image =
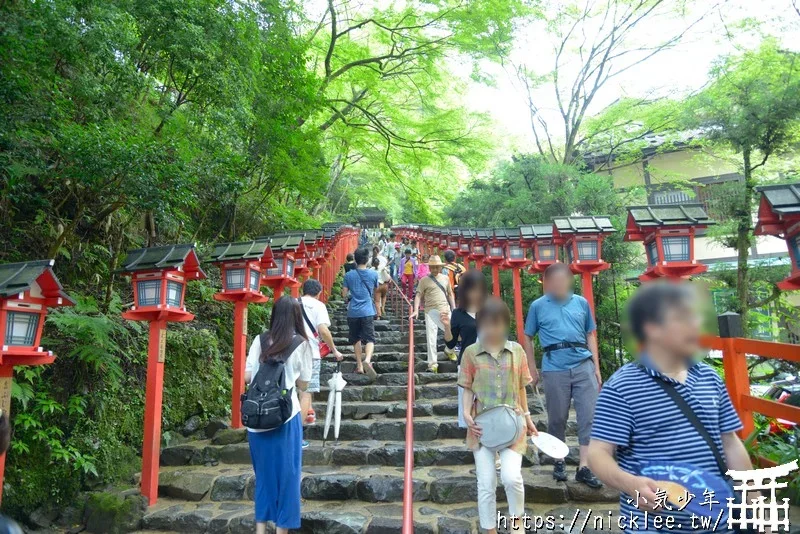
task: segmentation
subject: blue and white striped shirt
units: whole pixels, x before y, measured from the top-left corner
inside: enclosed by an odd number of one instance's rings
[[[713,454],[706,443],[668,395],[646,373],[672,384],[694,411],[723,455],[721,434],[741,430],[742,426],[723,382],[714,370],[706,364],[698,363],[689,367],[685,383],[681,383],[663,375],[646,364],[646,358],[641,358],[647,369],[631,363],[625,365],[612,375],[601,390],[596,404],[591,438],[617,445],[616,457],[621,468],[628,473],[638,475],[640,462],[684,462],[712,473],[718,473],[718,467]],[[620,498],[620,513],[624,518],[638,517],[638,530],[643,530],[644,513],[634,506],[631,497],[623,493]],[[661,510],[660,515],[674,515],[676,525],[683,527],[669,532],[699,532],[691,529],[691,513]],[[635,528],[624,531],[636,532]]]

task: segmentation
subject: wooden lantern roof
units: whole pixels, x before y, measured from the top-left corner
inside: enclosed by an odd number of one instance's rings
[[[769,235],[782,236],[790,223],[800,221],[800,183],[762,186],[755,188],[761,195],[755,234],[760,235]]]
[[[293,234],[279,234],[271,236],[270,248],[274,251],[296,251],[304,240],[304,234],[299,234],[295,233]]]
[[[566,235],[583,234],[606,234],[615,232],[609,216],[571,216],[569,217],[557,217],[553,218],[554,234]]]
[[[266,248],[270,246],[270,237],[261,237],[251,241],[244,241],[228,243],[221,243],[216,245],[210,257],[211,262],[216,263],[227,261],[240,260],[260,260],[263,258]]]
[[[520,236],[524,240],[552,239],[553,235],[553,224],[533,224],[531,225],[523,225],[519,227]]]
[[[138,249],[129,251],[118,272],[131,273],[145,271],[170,270],[182,270],[189,280],[197,280],[206,278],[206,275],[201,268],[194,244],[180,244]]]
[[[474,232],[473,238],[485,241],[490,239],[493,235],[493,230],[489,229],[475,229]]]
[[[52,269],[55,260],[39,260],[26,262],[0,264],[0,298],[8,298],[30,290],[34,284],[38,285],[44,298],[56,305],[74,305],[75,301],[67,295]]]
[[[628,208],[628,219],[625,240],[630,241],[639,241],[644,239],[646,234],[656,228],[683,227],[704,227],[715,224],[709,217],[700,203],[692,203],[691,204],[677,205],[633,206]]]

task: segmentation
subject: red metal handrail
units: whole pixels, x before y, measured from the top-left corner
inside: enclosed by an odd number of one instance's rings
[[[701,341],[704,347],[721,351],[726,384],[732,403],[742,422],[743,428],[739,433],[741,437],[748,437],[755,431],[753,412],[760,413],[766,416],[800,423],[800,408],[751,395],[749,377],[746,358],[748,354],[768,358],[800,362],[800,346],[795,345],[742,338],[726,338],[714,336],[704,336]]]
[[[412,304],[395,280],[390,279],[393,311],[397,313],[397,303],[400,307],[401,328],[406,318],[408,318],[408,384],[406,414],[404,476],[403,497],[402,534],[413,534],[414,530],[413,523],[413,478],[414,456],[414,441],[413,418],[415,398],[415,363],[414,320],[409,318],[412,308]]]

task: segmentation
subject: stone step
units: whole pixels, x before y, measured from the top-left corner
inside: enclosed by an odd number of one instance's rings
[[[337,441],[333,426],[328,430],[327,441],[323,441],[324,425],[306,427],[305,436],[310,445],[304,452],[303,460],[305,466],[389,465],[402,466],[404,462],[405,438],[405,420],[368,420],[364,421],[342,421]],[[213,465],[217,464],[238,465],[251,463],[247,430],[223,430],[211,440],[197,441],[162,448],[160,460],[162,466]],[[464,442],[466,431],[454,422],[442,422],[428,416],[415,422],[415,465],[459,465],[472,463],[472,455],[465,449]],[[524,465],[549,464],[551,460],[537,451],[533,446],[529,446]],[[575,436],[567,436],[567,442],[571,450],[566,462],[577,465],[578,447]],[[545,424],[538,422],[537,427],[546,428]]]
[[[342,403],[353,402],[392,401],[406,400],[408,388],[404,386],[378,385],[348,385],[342,392]],[[419,400],[434,399],[457,399],[457,387],[455,383],[450,384],[438,384],[416,385],[415,390],[415,399]],[[324,383],[320,392],[312,394],[315,401],[328,401],[328,386]]]
[[[343,403],[341,410],[342,420],[351,419],[359,420],[368,419],[406,419],[406,402],[386,401],[388,402],[352,403]],[[458,412],[457,399],[443,399],[442,400],[420,401],[415,403],[414,414],[415,419],[426,416],[445,416],[444,420],[455,420]],[[529,409],[534,416],[534,420],[538,426],[542,422],[546,427],[546,417],[539,415],[542,411],[541,406],[533,399],[529,399]],[[327,402],[322,401],[313,403],[317,418],[317,424],[323,424],[327,410]],[[570,416],[567,428],[567,434],[575,433],[575,417],[573,412]],[[537,414],[541,420],[537,421]]]
[[[210,501],[197,503],[164,498],[148,510],[144,520],[144,529],[136,534],[153,534],[167,532],[182,532],[220,534],[251,534],[255,529],[253,502],[245,501],[215,502]],[[402,506],[396,503],[371,503],[355,507],[352,501],[305,501],[302,506],[302,524],[300,529],[291,533],[310,534],[330,533],[343,534],[401,534]],[[476,506],[462,503],[446,505],[426,502],[414,503],[414,534],[468,534],[479,532]],[[526,507],[526,513],[533,515],[549,515],[564,523],[556,523],[557,532],[569,531],[569,525],[578,508],[564,504],[529,503]],[[619,504],[615,503],[592,503],[592,510],[599,516],[607,516],[609,511],[617,511]],[[497,510],[507,515],[507,509],[501,504]],[[266,531],[271,534],[275,531],[271,524]]]
[[[370,503],[391,502],[402,502],[403,480],[403,467],[382,465],[354,465],[350,466],[304,466],[301,485],[302,498],[308,501],[339,501],[350,500]],[[220,502],[252,500],[255,483],[253,471],[249,465],[234,466],[220,465],[216,466],[165,467],[161,469],[159,480],[159,496],[193,502],[209,501]],[[475,474],[469,465],[444,466],[430,464],[416,467],[413,472],[414,500],[446,505],[460,503],[475,503],[477,498]],[[558,504],[569,500],[583,502],[609,502],[618,498],[618,492],[605,488],[593,490],[571,479],[565,483],[555,481],[546,467],[536,465],[523,468],[527,502]],[[504,492],[498,479],[498,501],[504,500]]]
[[[397,372],[381,373],[376,370],[379,376],[373,381],[367,374],[360,374],[353,372],[347,373],[343,373],[343,377],[347,384],[355,386],[376,385],[385,385],[408,386],[408,372]],[[414,384],[422,386],[427,384],[442,383],[456,383],[457,377],[457,373],[443,373],[419,372],[415,374]],[[332,373],[324,373],[320,372],[320,384],[327,384],[328,380],[332,377]],[[422,363],[423,367],[427,368],[426,364]]]

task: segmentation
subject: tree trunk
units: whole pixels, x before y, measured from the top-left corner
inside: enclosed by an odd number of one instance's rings
[[[748,334],[749,288],[749,269],[748,262],[753,229],[752,216],[751,210],[756,182],[752,179],[752,170],[751,159],[752,151],[751,147],[744,147],[743,152],[743,167],[745,182],[742,204],[738,213],[737,246],[738,257],[737,262],[737,284],[738,312],[741,316],[744,334]]]

